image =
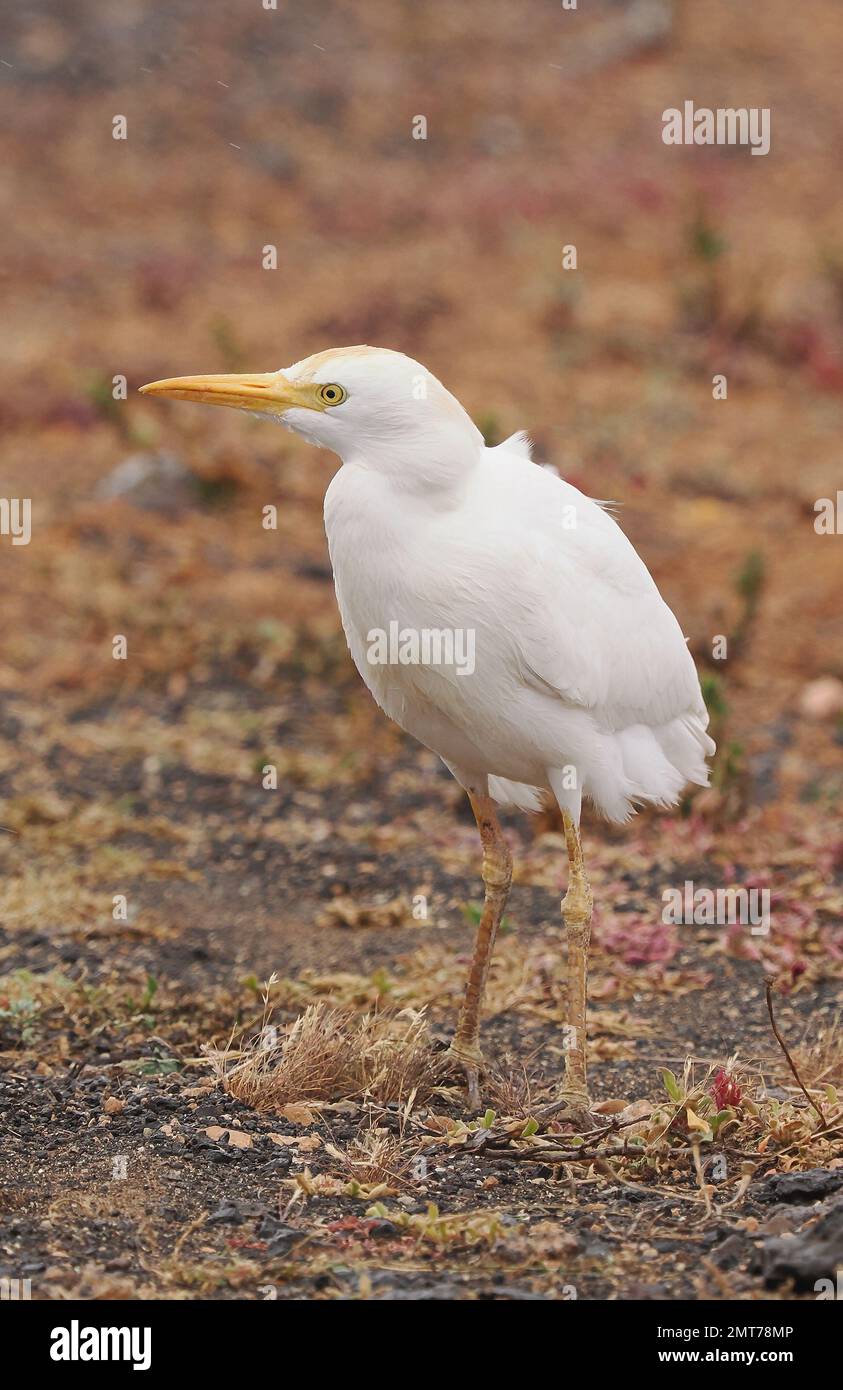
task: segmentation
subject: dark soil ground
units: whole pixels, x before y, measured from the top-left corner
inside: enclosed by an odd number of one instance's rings
[[[433,1038],[448,1036],[472,937],[464,909],[478,897],[475,832],[452,785],[430,757],[382,729],[390,759],[329,791],[314,789],[334,757],[343,766],[344,702],[358,699],[350,672],[289,705],[284,742],[294,749],[316,725],[335,730],[310,769],[277,794],[173,760],[152,775],[143,761],[73,760],[58,745],[50,758],[54,802],[26,801],[31,835],[55,851],[52,868],[42,862],[45,898],[85,861],[80,832],[109,809],[108,857],[85,881],[100,910],[68,908],[3,928],[2,940],[3,1273],[31,1280],[35,1297],[715,1298],[793,1296],[796,1272],[774,1264],[772,1252],[785,1231],[813,1228],[835,1204],[843,1175],[838,1139],[809,1138],[797,1126],[810,1113],[782,1065],[764,1003],[765,962],[726,954],[721,928],[648,929],[641,906],[659,900],[661,882],[720,881],[701,822],[651,819],[623,832],[590,826],[597,909],[592,973],[594,1100],[644,1101],[643,1114],[669,1102],[659,1075],[695,1057],[698,1076],[739,1053],[739,1071],[789,1108],[792,1131],[766,1113],[751,1132],[737,1107],[736,1138],[702,1146],[717,1174],[706,1201],[685,1142],[594,1168],[471,1148],[471,1135],[436,1144],[427,1120],[470,1118],[455,1078],[411,1109],[355,1095],[307,1108],[300,1124],[275,1111],[262,1115],[214,1084],[204,1046],[260,1030],[259,983],[276,970],[274,1019],[286,1023],[311,1001],[387,1009],[429,1006]],[[558,915],[561,837],[550,827],[535,837],[513,816],[518,869],[492,982],[485,1045],[493,1070],[486,1089],[495,1118],[539,1112],[563,1068],[564,946]],[[180,700],[118,698],[98,727],[125,726],[140,718],[186,727],[244,711],[276,724],[278,707],[260,702],[253,687],[210,682]],[[797,991],[779,1004],[782,1028],[808,1059],[818,1039],[824,1064],[840,1066],[833,1025],[840,992],[804,933]],[[353,1193],[340,1156],[373,1129],[402,1137],[401,1168]],[[795,1187],[778,1200],[770,1179],[807,1168],[824,1170],[819,1199]],[[128,922],[110,920],[108,889],[116,885],[128,902]],[[58,818],[63,797],[74,797],[76,833]],[[412,899],[427,896],[428,920],[413,920]],[[80,709],[66,729],[83,726],[92,715]],[[374,721],[367,757],[378,744]]]

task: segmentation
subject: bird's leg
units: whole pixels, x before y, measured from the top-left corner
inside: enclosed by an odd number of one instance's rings
[[[480,1013],[497,930],[504,911],[512,876],[512,859],[498,820],[494,802],[489,795],[468,794],[481,837],[483,856],[482,873],[485,891],[484,905],[476,936],[472,960],[455,1036],[448,1052],[464,1067],[467,1082],[469,1103],[473,1108],[480,1107],[479,1074],[483,1059],[479,1044]]]
[[[572,1108],[586,1112],[589,1108],[586,1073],[587,1029],[587,984],[588,956],[593,898],[584,867],[582,848],[578,827],[569,812],[562,811],[569,865],[569,883],[561,908],[567,935],[568,1020],[565,1039],[565,1083],[558,1099],[568,1101]]]

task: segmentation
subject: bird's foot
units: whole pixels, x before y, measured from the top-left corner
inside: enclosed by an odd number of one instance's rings
[[[600,1128],[606,1119],[594,1113],[592,1109],[592,1103],[586,1090],[579,1088],[563,1087],[552,1102],[542,1110],[542,1119],[552,1118],[565,1123],[570,1123],[580,1132]]]
[[[483,1055],[478,1047],[463,1043],[454,1038],[445,1055],[448,1060],[455,1062],[464,1074],[466,1082],[469,1107],[473,1110],[479,1110],[481,1103],[479,1084],[480,1071],[485,1067]]]

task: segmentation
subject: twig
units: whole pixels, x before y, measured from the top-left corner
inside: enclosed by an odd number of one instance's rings
[[[796,1081],[809,1104],[817,1114],[824,1129],[828,1129],[828,1123],[820,1106],[810,1095],[802,1080],[787,1046],[778,1028],[774,1014],[772,994],[774,983],[773,978],[767,978],[765,982],[767,1008],[773,1033],[786,1059]]]
[[[712,1208],[709,1185],[706,1182],[700,1154],[699,1143],[693,1143],[692,1149],[695,1171],[701,1193],[705,1203],[705,1213],[706,1217],[711,1216]]]
[[[584,1152],[582,1148],[566,1149],[535,1147],[527,1149],[492,1149],[487,1151],[487,1156],[493,1159],[510,1160],[510,1159],[541,1164],[567,1163],[581,1161],[590,1163],[609,1157],[629,1155],[629,1148],[625,1145],[618,1145],[599,1154]]]
[[[519,1120],[504,1127],[477,1131],[472,1137],[467,1147],[475,1154],[486,1153],[491,1157],[495,1151],[502,1157],[507,1155],[516,1156],[511,1146],[514,1140],[520,1139],[523,1122]],[[608,1135],[618,1135],[621,1130],[652,1116],[638,1116],[626,1121],[620,1121],[616,1115],[611,1115],[604,1126],[596,1127],[581,1134],[582,1143],[573,1150],[580,1160],[597,1154],[598,1147]],[[562,1108],[558,1101],[549,1106],[535,1111],[532,1118],[543,1123],[554,1116]],[[564,1148],[565,1136],[558,1134],[548,1135],[544,1127],[540,1133],[542,1138],[558,1141],[557,1146],[548,1150],[542,1150],[537,1147],[536,1152],[552,1152],[558,1155]],[[622,1147],[604,1151],[604,1153],[628,1153],[627,1140]],[[556,1162],[565,1161],[557,1158]]]
[[[180,1255],[183,1245],[189,1237],[204,1225],[209,1214],[209,1211],[203,1211],[194,1219],[185,1225],[176,1241],[171,1254],[171,1261],[175,1261]]]

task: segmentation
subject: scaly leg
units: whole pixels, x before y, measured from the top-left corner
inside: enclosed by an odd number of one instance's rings
[[[497,930],[504,911],[512,876],[512,860],[498,820],[494,801],[486,794],[468,793],[481,838],[483,853],[482,873],[485,891],[484,905],[476,936],[474,951],[456,1032],[449,1052],[465,1069],[469,1103],[474,1109],[480,1106],[479,1075],[483,1060],[479,1045],[480,1013]]]
[[[565,1082],[559,1098],[570,1103],[571,1107],[587,1113],[589,1106],[586,1072],[587,1030],[587,985],[588,955],[593,898],[584,867],[581,842],[578,827],[569,812],[562,811],[569,865],[569,883],[561,908],[567,935],[568,963],[568,1023],[565,1040]]]

